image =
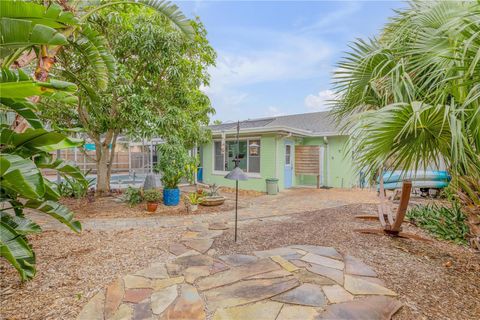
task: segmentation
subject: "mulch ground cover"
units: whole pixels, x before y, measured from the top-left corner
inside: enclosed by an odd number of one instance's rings
[[[381,279],[385,280],[387,287],[399,293],[399,298],[405,306],[395,315],[394,319],[480,319],[480,255],[467,248],[443,241],[434,240],[430,242],[415,241],[374,235],[367,235],[354,232],[354,228],[378,227],[379,223],[374,221],[370,222],[355,220],[353,215],[360,214],[376,213],[376,205],[350,205],[334,209],[328,209],[292,215],[289,220],[253,222],[239,229],[239,240],[236,245],[233,241],[233,229],[216,239],[213,248],[217,249],[219,254],[244,253],[295,244],[308,244],[334,247],[340,251],[358,257],[375,269]],[[416,227],[405,224],[404,230],[427,237],[429,236]]]
[[[25,283],[21,283],[15,270],[2,259],[0,263],[0,319],[29,319],[33,320],[60,319],[75,319],[83,306],[100,290],[119,276],[134,272],[146,267],[152,262],[168,257],[167,249],[169,244],[176,241],[182,231],[169,228],[159,228],[155,229],[133,229],[121,231],[92,231],[86,230],[78,234],[72,232],[54,231],[46,231],[38,235],[28,236],[37,256],[37,273],[34,279]]]
[[[116,194],[111,196],[96,198],[92,201],[86,198],[79,199],[69,198],[62,199],[61,202],[75,212],[75,218],[79,220],[94,218],[137,218],[157,216],[196,214],[204,214],[220,212],[226,212],[234,209],[235,204],[234,199],[234,189],[228,188],[221,188],[220,194],[226,198],[224,204],[217,206],[198,206],[198,210],[194,212],[188,212],[185,204],[182,200],[178,206],[166,206],[160,203],[155,213],[149,213],[146,209],[146,203],[143,202],[137,205],[131,206],[126,203],[121,201],[121,194]],[[239,202],[239,208],[247,206],[248,200],[254,198],[263,194],[263,193],[252,191],[240,190],[238,195],[242,198]],[[182,191],[185,195],[195,190],[191,188],[186,188]]]

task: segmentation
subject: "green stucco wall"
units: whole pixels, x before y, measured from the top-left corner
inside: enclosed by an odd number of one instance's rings
[[[323,137],[304,138],[300,145],[317,145],[324,146],[324,159],[323,168],[325,175],[323,179],[323,185],[330,187],[341,188],[350,188],[356,184],[356,176],[354,172],[351,156],[348,156],[348,149],[346,146],[348,138],[345,136],[337,136],[333,137],[327,137],[327,142],[326,144]],[[314,186],[317,184],[317,180],[315,176],[296,176],[295,182],[297,186],[305,185],[306,186]]]
[[[328,145],[324,143],[324,137],[304,138],[283,137],[279,135],[266,135],[261,137],[261,156],[260,177],[253,177],[246,181],[239,182],[240,188],[265,192],[266,188],[265,179],[274,177],[279,179],[279,189],[284,190],[285,140],[293,141],[297,145],[319,145],[325,147],[323,167],[325,174],[323,182],[326,186],[338,188],[349,188],[356,184],[357,178],[353,170],[352,160],[350,156],[345,156],[346,149],[347,137],[343,136],[327,137]],[[209,184],[215,183],[219,185],[234,187],[236,182],[224,178],[224,174],[217,174],[213,172],[213,143],[203,144],[203,182]],[[317,181],[315,176],[295,176],[293,180],[293,186],[315,186]],[[293,156],[293,162],[295,165],[295,160]]]
[[[239,181],[239,187],[242,189],[255,190],[265,192],[266,190],[266,184],[265,179],[276,177],[276,167],[275,165],[276,161],[275,157],[276,155],[275,148],[276,150],[276,137],[272,135],[270,136],[261,136],[260,177],[251,177],[248,181]],[[217,174],[213,172],[213,143],[203,145],[203,183],[212,184],[214,183],[218,185],[233,187],[235,186],[235,181],[229,180],[224,178],[224,174]]]
[[[346,147],[348,137],[335,136],[337,137],[328,137],[328,152],[327,169],[329,173],[328,178],[328,186],[339,188],[352,188],[357,182],[357,176],[355,173],[351,154],[349,152],[349,148]]]

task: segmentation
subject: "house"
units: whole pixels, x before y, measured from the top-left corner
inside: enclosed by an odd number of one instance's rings
[[[266,178],[277,178],[280,190],[298,186],[320,186],[340,188],[350,188],[358,183],[358,175],[353,168],[352,157],[348,155],[347,136],[343,135],[328,112],[309,113],[240,121],[239,148],[240,167],[249,175],[249,181],[241,181],[241,188],[262,191],[266,191]],[[223,178],[234,166],[234,159],[237,154],[237,122],[210,126],[213,138],[211,142],[204,145],[200,148],[200,161],[202,169],[202,182],[226,186],[234,186],[234,182]]]

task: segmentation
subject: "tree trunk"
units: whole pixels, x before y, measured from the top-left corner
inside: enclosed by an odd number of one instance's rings
[[[100,196],[110,193],[110,181],[109,172],[110,162],[109,164],[110,157],[109,153],[108,144],[103,143],[101,144],[96,143],[96,167],[97,171],[96,190],[96,194]]]
[[[97,179],[96,192],[98,196],[101,196],[110,193],[111,189],[110,186],[110,182],[112,167],[115,151],[116,141],[119,133],[112,130],[108,130],[106,134],[103,143],[98,142],[95,142],[96,148],[96,157]]]

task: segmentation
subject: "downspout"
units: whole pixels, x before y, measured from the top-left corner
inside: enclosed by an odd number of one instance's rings
[[[328,177],[330,173],[329,168],[329,148],[328,139],[325,135],[323,138],[324,139],[324,143],[326,146],[325,150],[326,156],[325,154],[326,164],[326,172],[324,182],[326,187],[327,186],[328,188]]]
[[[275,148],[274,155],[274,177],[277,179],[279,179],[278,168],[277,162],[278,142],[278,138],[276,134],[274,138],[275,140],[275,145],[274,143]],[[277,187],[278,189],[278,184]]]

